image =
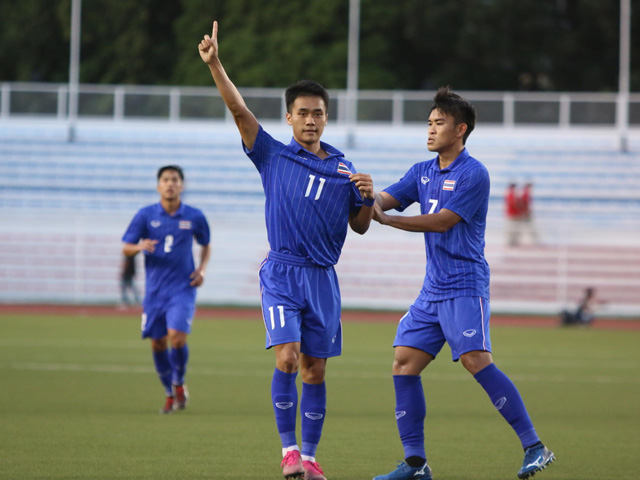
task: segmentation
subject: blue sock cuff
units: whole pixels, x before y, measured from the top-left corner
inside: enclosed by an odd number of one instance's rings
[[[189,352],[188,344],[186,342],[182,347],[174,348],[171,349],[178,355],[183,356]]]
[[[309,395],[315,397],[319,397],[326,396],[326,385],[324,381],[320,384],[309,384],[303,382],[302,385],[304,394]]]
[[[421,375],[393,375],[394,386],[397,388],[402,388],[411,387],[417,384],[421,383]]]
[[[273,377],[273,381],[280,383],[286,384],[290,384],[295,383],[297,376],[297,372],[291,373],[287,373],[280,370],[276,368]]]
[[[496,363],[490,363],[490,364],[475,374],[474,377],[479,383],[481,383],[488,377],[494,374],[496,370],[498,370],[496,365],[494,364]]]

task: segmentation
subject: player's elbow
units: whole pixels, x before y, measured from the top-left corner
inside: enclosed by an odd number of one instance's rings
[[[361,235],[363,235],[368,231],[369,227],[369,225],[365,225],[367,226],[362,226],[356,227],[352,226],[352,230],[357,233]]]
[[[448,211],[442,211],[434,216],[435,221],[432,232],[433,231],[437,233],[446,233],[462,220],[462,218],[456,214],[452,212]]]
[[[368,230],[370,226],[371,222],[371,218],[366,221],[358,221],[357,217],[352,219],[350,220],[349,224],[352,230],[357,233],[361,235],[365,234]]]
[[[445,233],[451,229],[453,225],[449,225],[443,222],[442,222],[440,223],[439,223],[435,226],[434,231],[436,233]]]

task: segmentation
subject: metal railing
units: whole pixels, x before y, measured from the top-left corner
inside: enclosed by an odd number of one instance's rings
[[[5,82],[0,86],[0,120],[29,116],[73,120],[79,118],[113,120],[117,121],[142,119],[164,120],[172,122],[223,119],[231,120],[217,89],[213,87],[188,87],[80,84],[77,95],[77,112],[69,112],[69,84],[45,83],[17,83]],[[472,101],[478,112],[478,123],[508,127],[532,125],[568,127],[598,126],[619,127],[617,116],[620,100],[616,93],[481,92],[477,91],[460,91],[462,95]],[[394,91],[362,90],[357,93],[355,122],[399,125],[425,123],[434,91]],[[240,88],[241,92],[251,110],[262,120],[284,120],[286,109],[283,98],[283,89],[265,88]],[[339,124],[349,123],[348,104],[352,100],[347,90],[330,90],[330,119]],[[640,92],[629,95],[628,112],[629,126],[640,126]]]

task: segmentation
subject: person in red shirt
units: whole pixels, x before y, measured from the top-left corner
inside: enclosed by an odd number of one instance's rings
[[[505,209],[507,240],[507,244],[512,247],[519,246],[522,235],[526,232],[529,236],[532,244],[538,244],[538,236],[533,222],[532,205],[532,192],[533,186],[532,182],[528,182],[522,187],[522,192],[518,192],[516,183],[512,182],[508,186],[505,195]]]
[[[532,200],[532,196],[533,182],[527,182],[524,186],[520,198],[519,203],[521,211],[520,229],[521,233],[527,232],[533,245],[538,243],[538,235],[533,221]]]
[[[519,244],[521,229],[522,211],[522,207],[515,183],[511,182],[508,186],[505,195],[505,212],[506,222],[507,244],[512,247],[518,246]]]

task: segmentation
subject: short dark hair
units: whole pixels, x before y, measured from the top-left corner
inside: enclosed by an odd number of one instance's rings
[[[320,84],[312,80],[301,80],[287,87],[285,94],[285,99],[287,112],[291,114],[291,109],[293,104],[297,98],[303,96],[318,97],[322,98],[325,104],[326,113],[328,112],[329,106],[329,96],[327,90]]]
[[[440,87],[434,97],[430,112],[436,109],[444,113],[453,117],[456,125],[463,123],[467,124],[467,129],[463,137],[463,144],[465,144],[468,137],[475,128],[476,118],[476,110],[470,102],[459,95],[451,91],[448,85],[445,87]]]
[[[177,165],[167,165],[160,168],[157,173],[157,179],[159,180],[163,173],[168,170],[172,171],[176,171],[179,175],[182,181],[184,181],[184,175],[183,171],[181,167]]]

